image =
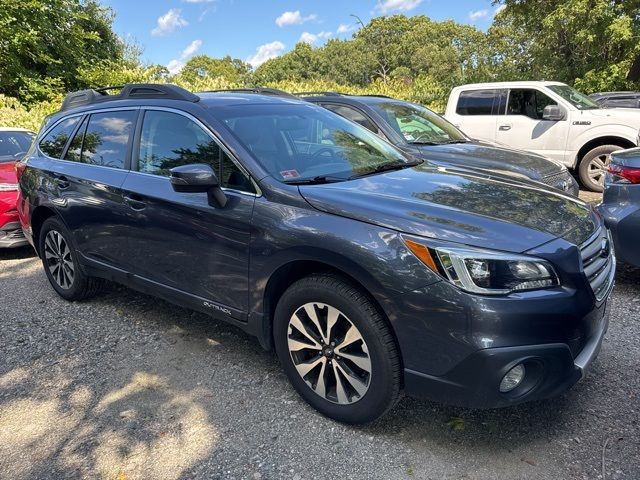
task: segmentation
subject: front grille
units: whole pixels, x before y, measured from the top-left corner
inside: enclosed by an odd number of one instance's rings
[[[573,185],[573,178],[571,174],[568,170],[564,170],[559,173],[550,175],[542,178],[542,182],[548,185],[558,189],[566,191],[570,190]]]
[[[9,222],[0,228],[0,236],[3,240],[10,239],[21,239],[25,237],[20,226],[19,222]]]
[[[606,228],[601,228],[580,247],[580,249],[584,272],[589,282],[597,300],[600,301],[604,299],[613,283],[615,274],[615,256],[610,235]]]

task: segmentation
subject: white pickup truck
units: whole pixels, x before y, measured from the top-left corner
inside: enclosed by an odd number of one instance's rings
[[[601,109],[593,100],[569,86],[559,82],[533,81],[469,84],[454,88],[450,95],[444,117],[464,131],[470,137],[506,145],[513,148],[532,151],[563,163],[570,169],[577,169],[582,185],[593,191],[602,191],[605,170],[610,160],[611,152],[639,145],[640,109]]]

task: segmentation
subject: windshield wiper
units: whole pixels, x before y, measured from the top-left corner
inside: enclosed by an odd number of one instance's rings
[[[451,140],[440,142],[436,142],[432,141],[426,142],[411,142],[412,144],[433,145],[442,145],[453,144],[468,143],[468,140],[464,139],[456,139],[458,140],[453,139],[455,140]]]
[[[289,185],[307,185],[322,184],[339,182],[344,181],[350,178],[339,177],[325,176],[317,176],[315,177],[296,180],[297,179],[286,180],[283,182]]]
[[[403,169],[419,165],[425,162],[422,160],[413,160],[408,162],[389,164],[382,164],[377,166],[372,170],[366,172],[353,175],[349,177],[349,180],[362,177],[384,172]]]

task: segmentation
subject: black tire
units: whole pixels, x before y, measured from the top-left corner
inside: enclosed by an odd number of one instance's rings
[[[610,144],[599,146],[591,150],[581,159],[578,170],[579,177],[582,184],[586,189],[595,192],[602,192],[604,188],[603,184],[604,174],[605,173],[602,167],[607,167],[610,160],[610,153],[621,150],[625,147]]]
[[[71,234],[62,222],[57,217],[49,217],[43,224],[40,230],[39,240],[39,250],[45,273],[55,291],[63,298],[70,301],[75,301],[87,299],[95,295],[103,287],[104,280],[85,275],[77,260],[78,254],[71,240]],[[59,249],[62,253],[55,258],[51,255],[59,245],[54,245],[52,250],[52,240],[58,234],[61,240]],[[61,262],[63,256],[66,263]],[[55,264],[59,266],[55,270]]]
[[[274,322],[274,341],[277,354],[287,376],[298,393],[313,407],[326,416],[341,422],[359,424],[372,421],[383,415],[397,403],[401,393],[401,369],[399,352],[389,327],[383,317],[365,293],[340,277],[329,274],[318,274],[301,279],[289,287],[281,297],[276,308]],[[298,372],[289,348],[290,331],[289,323],[295,313],[308,304],[314,304],[334,307],[343,315],[335,324],[335,330],[347,320],[347,329],[355,326],[367,351],[371,374],[366,375],[368,382],[368,389],[361,396],[353,395],[356,399],[353,403],[341,404],[320,395],[313,388]],[[337,355],[333,359],[336,365],[332,370],[327,366],[327,375],[332,375],[338,364],[344,366],[349,361]],[[325,365],[332,365],[327,357]],[[339,345],[336,345],[335,352],[339,353]],[[349,343],[342,337],[342,344]],[[335,372],[335,376],[346,378]],[[323,354],[312,358],[321,358]]]

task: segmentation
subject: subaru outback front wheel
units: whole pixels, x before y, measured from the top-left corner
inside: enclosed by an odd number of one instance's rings
[[[395,341],[383,317],[370,300],[362,291],[337,276],[329,275],[315,275],[298,280],[283,294],[276,308],[274,323],[274,337],[277,354],[289,379],[299,394],[313,407],[328,417],[347,423],[365,423],[381,416],[396,403],[400,394],[400,361]]]
[[[39,243],[39,252],[47,278],[56,292],[62,297],[71,301],[84,299],[93,296],[103,284],[103,280],[85,275],[78,264],[77,253],[70,239],[71,235],[61,221],[54,217],[50,217],[43,224],[40,230]]]

